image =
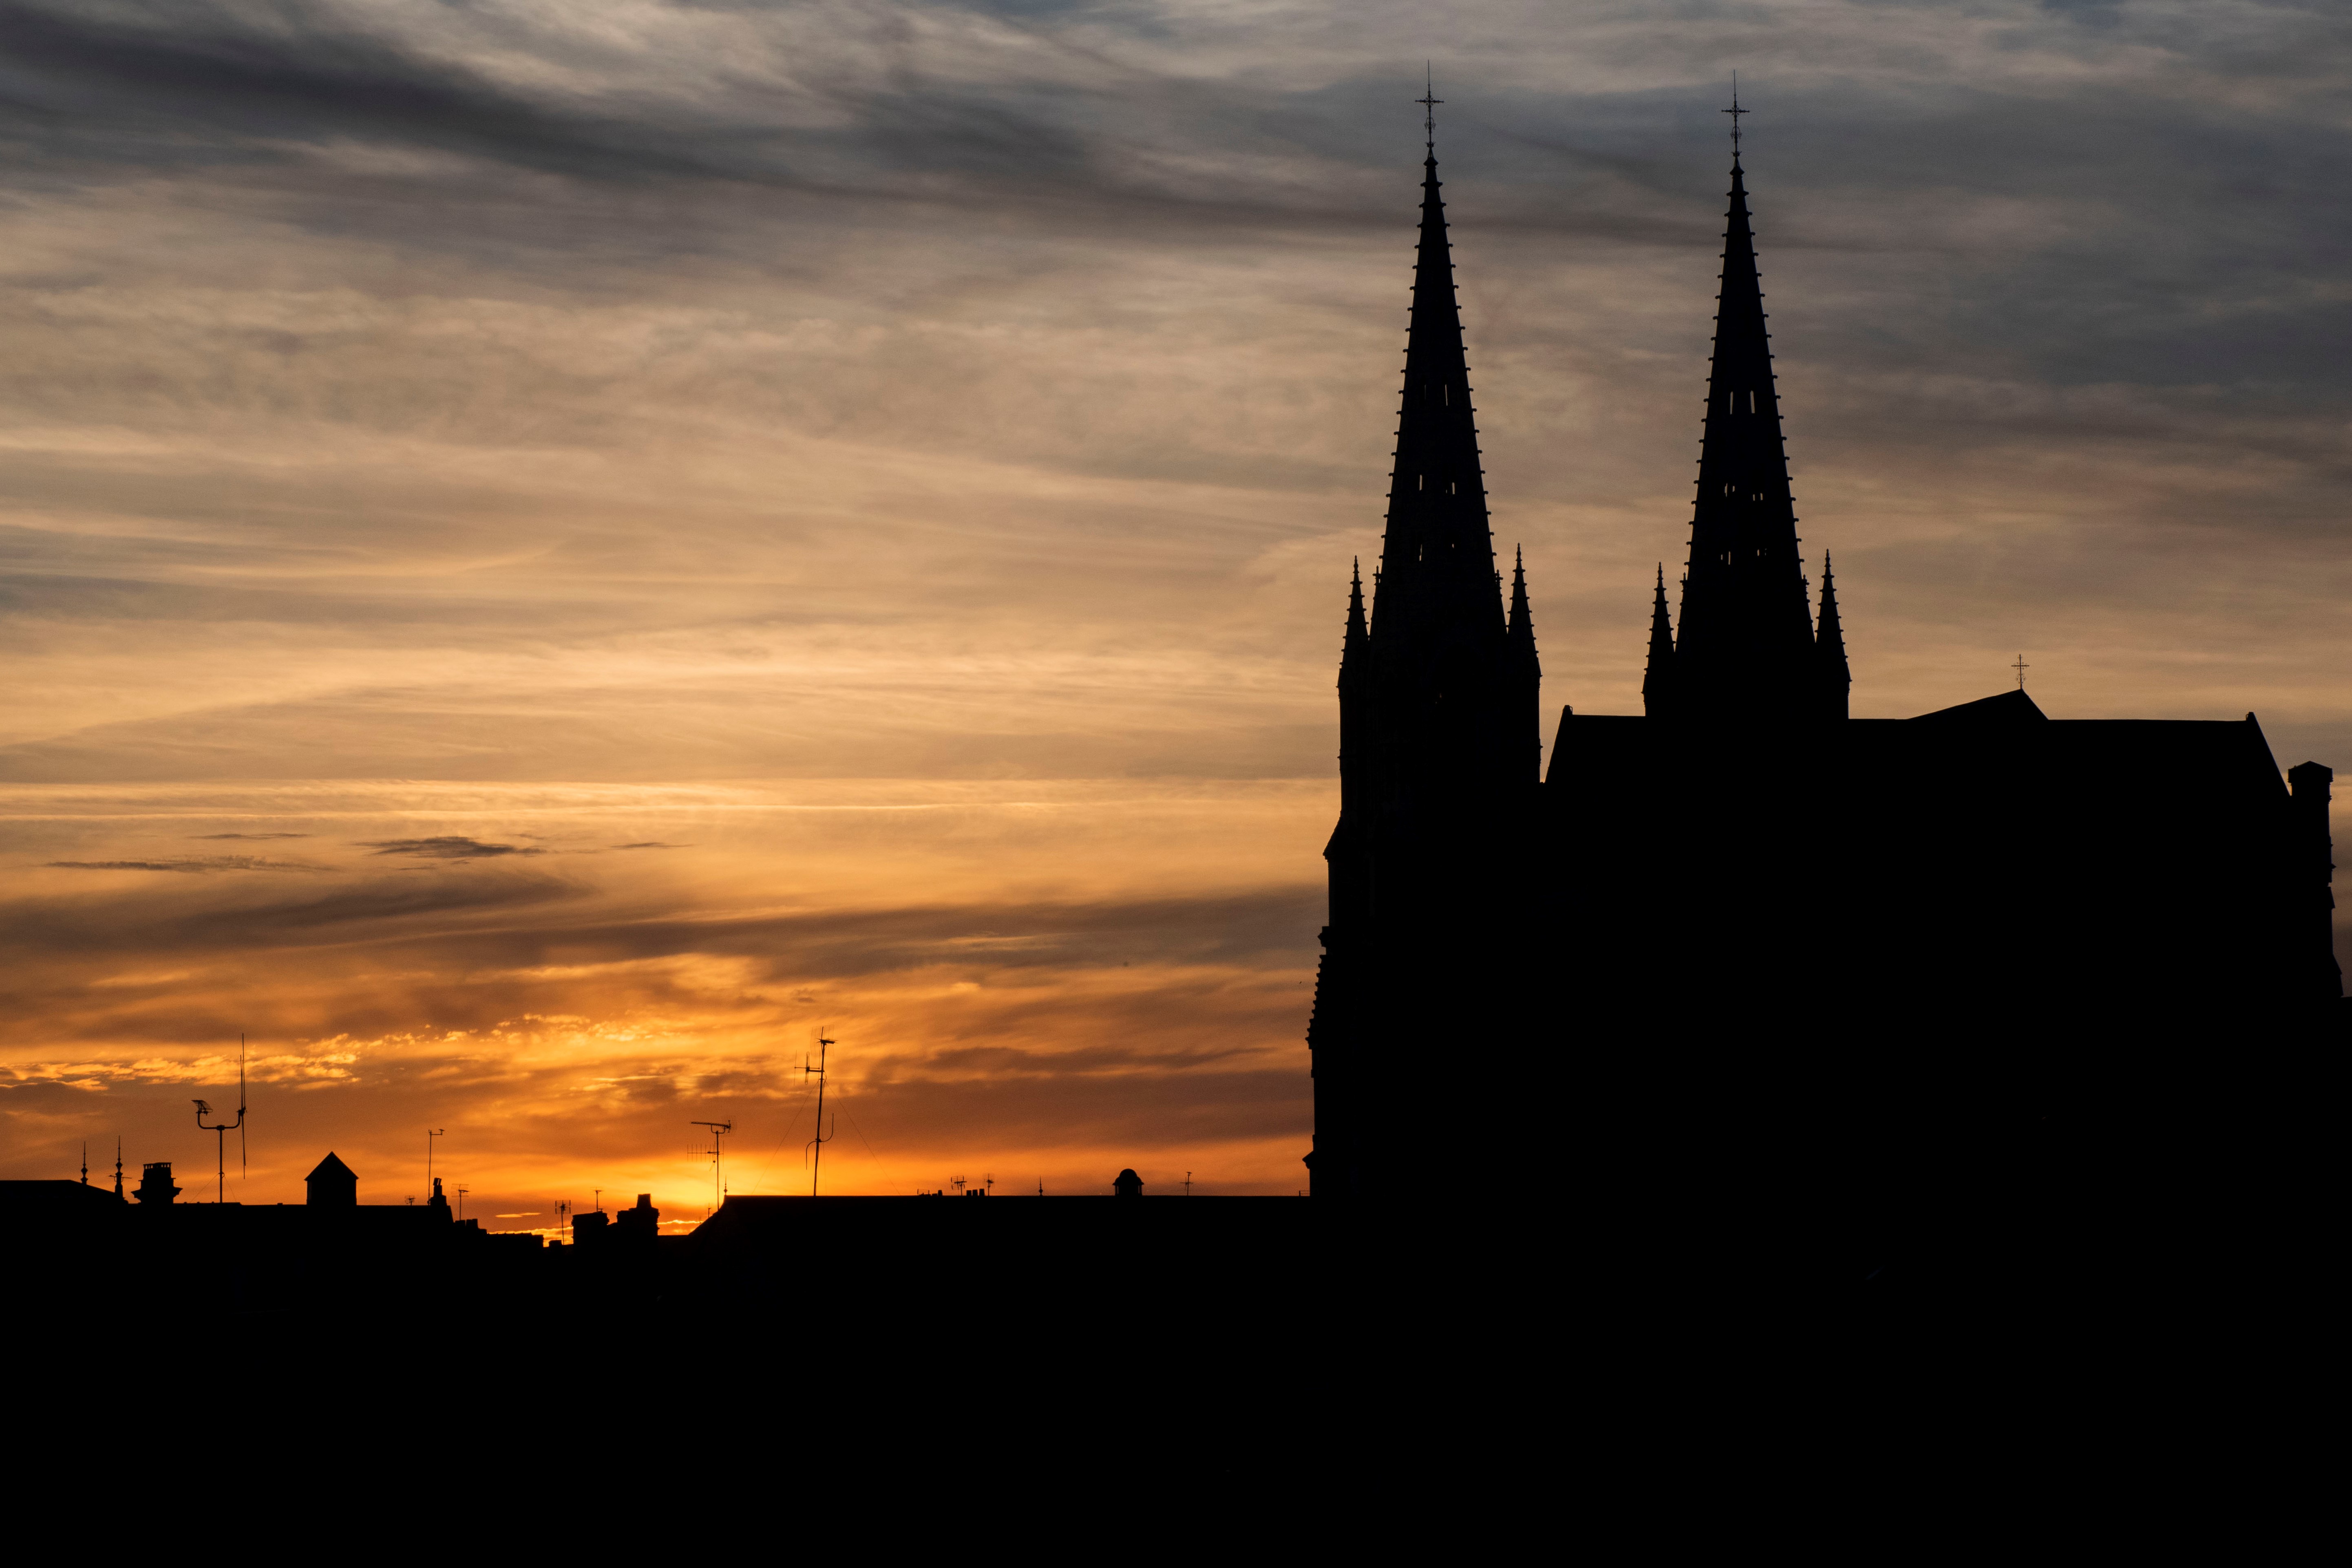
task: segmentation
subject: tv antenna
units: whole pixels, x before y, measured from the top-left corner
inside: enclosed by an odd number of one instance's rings
[[[205,1117],[214,1113],[205,1099],[194,1100],[199,1129],[215,1131],[216,1134],[216,1204],[225,1202],[225,1133],[229,1130],[239,1130],[241,1147],[241,1180],[246,1171],[244,1129],[246,1116],[246,1037],[240,1034],[239,1103],[236,1119],[233,1123],[206,1125]]]
[[[464,1199],[469,1189],[466,1184],[461,1183],[457,1186],[457,1217],[459,1223],[463,1223],[464,1210]]]
[[[118,1146],[115,1166],[114,1196],[119,1199],[124,1198],[123,1183],[123,1164],[121,1155],[121,1139],[118,1134]]]
[[[732,1132],[730,1120],[725,1122],[694,1121],[689,1124],[710,1130],[712,1140],[710,1155],[714,1168],[714,1195],[716,1201],[710,1213],[724,1203],[724,1190],[721,1171],[720,1138]]]
[[[1182,1184],[1184,1194],[1188,1198],[1191,1195],[1192,1176],[1192,1172],[1188,1170]]]
[[[431,1186],[432,1179],[434,1147],[433,1140],[446,1134],[443,1129],[428,1129],[428,1154],[427,1187]]]
[[[80,1171],[80,1184],[88,1186],[89,1169],[87,1160],[87,1139],[82,1142]]]
[[[823,1143],[832,1140],[833,1134],[824,1131],[824,1104],[827,1055],[832,1041],[821,1027],[819,1035],[820,1053],[819,1064],[814,1067],[803,1064],[804,1075],[813,1074],[817,1077],[816,1134],[806,1146],[811,1150],[812,1197],[818,1196],[818,1179]]]

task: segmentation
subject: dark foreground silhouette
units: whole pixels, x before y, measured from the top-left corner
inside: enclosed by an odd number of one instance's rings
[[[2256,724],[2051,720],[2021,690],[1910,720],[1856,719],[1832,583],[1812,603],[1799,552],[1740,173],[1735,172],[1721,315],[1679,626],[1660,573],[1643,716],[1561,715],[1548,774],[1538,779],[1539,669],[1524,574],[1496,572],[1432,157],[1387,538],[1370,596],[1351,592],[1340,678],[1342,800],[1313,1026],[1318,1200],[732,1198],[689,1237],[665,1238],[646,1200],[553,1248],[454,1221],[445,1207],[361,1205],[354,1174],[330,1155],[303,1206],[181,1205],[163,1166],[134,1202],[69,1182],[0,1184],[19,1346],[16,1394],[77,1459],[115,1409],[138,1416],[139,1499],[201,1467],[217,1431],[300,1466],[298,1497],[354,1511],[327,1539],[378,1529],[387,1505],[444,1521],[474,1477],[546,1493],[588,1556],[659,1518],[642,1455],[671,1457],[694,1495],[673,1552],[757,1525],[761,1550],[854,1520],[867,1555],[950,1527],[961,1550],[1008,1539],[1094,1557],[1166,1554],[1191,1529],[1256,1507],[1209,1549],[1400,1551],[1414,1529],[1474,1562],[1604,1539],[1596,1512],[1676,1542],[1797,1453],[1841,1530],[1883,1493],[1892,1419],[1964,1407],[1962,1385],[1995,1407],[2002,1460],[2021,1474],[2041,1434],[2020,1412],[2107,1356],[2122,1370],[2081,1404],[2131,1414],[2152,1365],[2175,1406],[2201,1393],[2182,1345],[2226,1343],[2235,1383],[2258,1385],[2332,1186],[2329,1064],[2346,1027],[2328,932],[2327,768],[2278,770]],[[2040,1468],[2077,1486],[2078,1456]]]
[[[1313,1019],[1315,1197],[1389,1212],[1412,1165],[1475,1134],[1482,1209],[1542,1201],[1584,1258],[1633,1268],[1668,1253],[1734,1273],[1955,1287],[2016,1274],[2090,1270],[2125,1251],[2211,1258],[2314,1178],[2305,1114],[2347,1023],[2330,931],[2329,768],[2308,761],[2283,779],[2257,723],[2049,719],[2022,689],[1907,720],[1852,718],[1843,621],[1826,557],[1816,606],[1802,565],[1743,175],[1735,157],[1695,513],[1676,618],[1659,571],[1641,716],[1560,714],[1549,768],[1539,779],[1538,660],[1524,570],[1505,588],[1493,545],[1434,154],[1428,161],[1387,533],[1370,595],[1351,585],[1339,673],[1341,813],[1327,849],[1330,903]]]

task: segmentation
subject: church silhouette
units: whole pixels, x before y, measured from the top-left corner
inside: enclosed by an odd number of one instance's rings
[[[2328,768],[2306,761],[2283,780],[2258,723],[2051,719],[2021,688],[1908,720],[1849,716],[1850,670],[1827,553],[1816,603],[1801,554],[1738,139],[1693,524],[1675,607],[1659,570],[1640,716],[1560,712],[1548,768],[1539,773],[1539,664],[1523,566],[1504,585],[1490,529],[1433,139],[1425,172],[1403,393],[1382,550],[1370,591],[1351,584],[1339,674],[1341,812],[1328,846],[1329,906],[1309,1034],[1316,1094],[1312,1193],[1348,1200],[1392,1190],[1395,1162],[1445,1119],[1478,1118],[1509,1182],[1654,1233],[1662,1202],[1690,1245],[1815,1249],[1876,1267],[1903,1256],[1961,1257],[1973,1240],[2053,1239],[2104,1182],[2132,1190],[2135,1224],[2209,1219],[2221,1166],[2245,1155],[2252,1104],[2344,1023],[2330,932]]]

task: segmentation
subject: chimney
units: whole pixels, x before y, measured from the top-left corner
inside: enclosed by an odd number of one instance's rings
[[[167,1205],[173,1202],[182,1189],[173,1184],[171,1161],[146,1163],[142,1168],[142,1178],[133,1196],[140,1204]]]
[[[637,1244],[650,1242],[658,1233],[659,1211],[653,1206],[651,1194],[639,1194],[634,1207],[618,1212],[614,1218],[614,1234],[617,1237],[629,1237]]]
[[[2297,858],[2304,869],[2296,874],[2303,884],[2296,900],[2309,911],[2301,918],[2305,935],[2296,940],[2307,944],[2312,998],[2332,1002],[2343,995],[2341,971],[2333,952],[2332,844],[2328,815],[2334,770],[2313,760],[2288,769]]]

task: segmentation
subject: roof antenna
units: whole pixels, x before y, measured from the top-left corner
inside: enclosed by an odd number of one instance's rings
[[[803,1064],[804,1075],[813,1073],[817,1076],[816,1136],[810,1141],[807,1146],[811,1151],[812,1197],[818,1196],[818,1179],[823,1142],[831,1141],[833,1134],[824,1131],[824,1106],[827,1052],[832,1042],[821,1026],[820,1032],[820,1063],[813,1068]]]
[[[1433,159],[1433,108],[1445,100],[1435,99],[1433,93],[1433,71],[1425,61],[1425,94],[1423,99],[1412,100],[1424,106],[1425,145],[1432,159]]]
[[[121,1139],[118,1134],[118,1147],[115,1164],[114,1188],[114,1196],[120,1200],[124,1199],[123,1182],[123,1164],[121,1156]]]
[[[87,1162],[87,1140],[83,1139],[80,1170],[80,1181],[82,1186],[88,1186],[89,1168]]]
[[[714,1167],[714,1195],[716,1201],[712,1209],[707,1212],[707,1216],[724,1203],[724,1191],[720,1162],[720,1139],[732,1131],[730,1120],[723,1122],[694,1121],[689,1124],[710,1130],[712,1137],[711,1156]]]
[[[241,1176],[242,1172],[243,1131],[246,1115],[246,1038],[240,1034],[240,1063],[239,1104],[235,1123],[206,1125],[204,1118],[214,1113],[205,1099],[194,1100],[199,1129],[215,1131],[216,1134],[216,1204],[225,1203],[225,1133],[228,1130],[241,1130]]]
[[[1739,124],[1739,116],[1754,111],[1739,108],[1737,94],[1737,71],[1732,72],[1732,106],[1721,111],[1732,117],[1731,139],[1736,166],[1739,158],[1739,145],[1742,134]]]

